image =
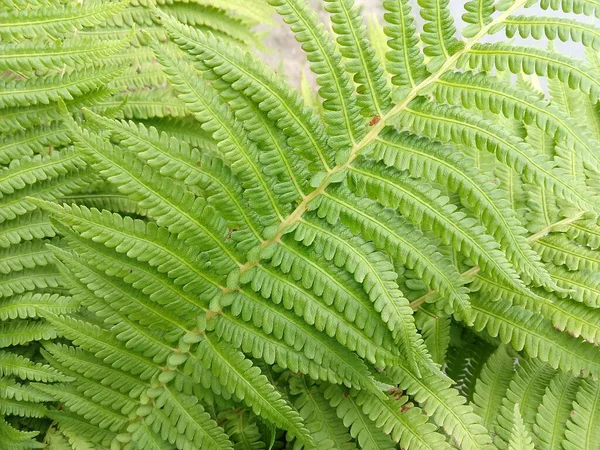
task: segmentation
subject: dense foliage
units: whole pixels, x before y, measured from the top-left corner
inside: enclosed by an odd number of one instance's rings
[[[118,2],[101,0],[79,2],[0,0],[0,164],[0,345],[0,450],[8,449],[303,449],[594,449],[600,445],[600,195],[600,31],[588,18],[600,18],[598,0],[466,0],[460,37],[447,0],[384,0],[384,26],[366,25],[353,0],[324,0],[331,32],[303,0],[234,1],[220,0]],[[246,48],[261,45],[250,29],[274,11],[280,15],[305,51],[319,91],[311,92],[309,79],[300,94]],[[562,47],[586,49],[585,62],[558,50]],[[548,41],[548,46],[533,46],[514,37]],[[529,6],[549,12],[535,16]]]

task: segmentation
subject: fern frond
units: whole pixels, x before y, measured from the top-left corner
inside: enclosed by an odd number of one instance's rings
[[[317,448],[336,448],[340,450],[355,450],[356,448],[348,432],[344,423],[336,414],[335,409],[331,408],[323,393],[325,385],[320,386],[312,385],[303,377],[294,377],[290,379],[290,394],[295,397],[294,405],[302,416]]]
[[[496,9],[495,3],[491,0],[470,0],[466,2],[464,7],[466,11],[462,16],[463,21],[469,25],[462,30],[462,34],[466,37],[473,37],[485,26],[489,24],[492,20],[492,16]]]
[[[567,335],[556,331],[552,325],[541,316],[533,314],[518,307],[510,306],[510,302],[498,301],[493,303],[472,297],[472,306],[475,330],[485,330],[493,337],[497,336],[505,343],[510,343],[513,348],[518,351],[523,350],[532,358],[536,358],[562,370],[593,377],[598,377],[599,356],[594,345],[572,339]]]
[[[62,126],[57,123],[48,126],[40,126],[14,133],[11,133],[4,137],[0,145],[0,163],[7,164],[24,156],[32,156],[35,154],[46,154],[50,152],[50,149],[63,147],[70,142]]]
[[[431,186],[423,182],[415,180],[399,172],[366,163],[351,170],[350,175],[351,186],[359,196],[366,194],[376,199],[385,206],[399,210],[401,214],[408,217],[423,230],[432,231],[446,244],[451,244],[468,255],[475,264],[507,283],[522,287],[513,269],[484,230],[475,225],[472,220],[463,213],[455,211],[456,207]],[[468,306],[463,301],[454,305],[458,312],[468,318]]]
[[[537,438],[544,447],[550,450],[558,449],[562,449],[562,442],[567,428],[566,424],[569,418],[579,385],[580,387],[581,380],[573,375],[564,373],[558,373],[550,382],[542,399],[542,402],[536,415],[535,422],[533,429]]]
[[[69,39],[59,43],[55,43],[51,46],[46,43],[42,43],[35,41],[15,44],[7,43],[2,45],[2,53],[0,57],[0,68],[4,70],[20,71],[41,70],[48,69],[53,70],[64,67],[79,67],[85,65],[96,64],[100,61],[119,53],[127,44],[129,39],[126,37],[122,39],[99,40],[84,38],[77,38]]]
[[[92,424],[102,428],[108,429],[109,431],[116,432],[124,427],[127,422],[127,416],[119,412],[112,409],[111,407],[102,405],[90,399],[83,393],[74,387],[69,385],[61,385],[57,386],[49,385],[37,385],[39,389],[57,398],[68,408],[72,411],[80,415]]]
[[[364,413],[380,428],[402,447],[421,449],[427,448],[436,449],[442,449],[451,448],[443,435],[435,431],[436,426],[428,422],[427,416],[416,406],[407,403],[407,395],[396,398],[389,396],[384,399],[369,396],[365,390],[356,395],[356,403],[361,406]]]
[[[337,41],[340,47],[340,51],[346,62],[346,71],[354,75],[353,79],[357,87],[357,104],[361,109],[363,117],[370,119],[375,116],[382,116],[390,107],[390,92],[379,61],[367,37],[366,29],[359,14],[359,9],[348,0],[328,0],[327,10],[331,15],[332,26],[333,30],[338,36]]]
[[[158,388],[163,392],[153,399],[155,405],[162,408],[164,413],[175,426],[177,432],[184,436],[198,449],[203,450],[221,449],[224,450],[233,448],[226,434],[197,401],[196,397],[183,394],[174,389],[169,385],[165,385],[162,389]]]
[[[548,365],[535,360],[526,360],[523,364],[518,367],[515,375],[511,381],[506,396],[502,401],[503,405],[500,412],[496,426],[497,437],[496,441],[499,446],[502,445],[502,441],[509,444],[513,437],[514,424],[519,422],[519,416],[521,416],[521,422],[525,422],[526,425],[520,424],[520,428],[525,429],[526,433],[531,433],[531,425],[534,420],[538,406],[541,401],[545,391],[545,388],[556,372]],[[517,407],[518,415],[514,414]],[[518,434],[524,434],[522,429]]]
[[[514,422],[512,427],[511,436],[508,447],[509,450],[534,450],[534,445],[529,433],[525,427],[523,420],[519,411],[519,405],[515,404],[514,408],[513,419]]]
[[[465,297],[466,290],[462,287],[458,271],[434,247],[432,243],[408,222],[401,217],[368,200],[360,200],[350,193],[341,190],[325,196],[321,204],[320,214],[327,214],[327,220],[332,221],[335,217],[340,216],[342,221],[354,231],[358,229],[364,237],[373,241],[378,248],[387,252],[403,264],[415,271],[425,284],[453,298],[461,299]]]
[[[4,376],[14,376],[23,380],[37,381],[42,382],[68,381],[71,379],[63,375],[55,369],[47,365],[39,363],[35,363],[28,359],[22,356],[4,351],[0,351],[0,373]]]
[[[445,141],[451,141],[462,145],[473,146],[483,151],[488,151],[495,154],[498,160],[512,168],[524,176],[525,180],[534,184],[540,185],[561,197],[580,205],[586,210],[595,210],[595,195],[581,183],[577,183],[564,171],[553,167],[554,163],[542,154],[538,154],[521,140],[509,134],[506,130],[480,117],[461,108],[442,105],[432,106],[421,99],[405,110],[404,116],[400,119],[401,123],[411,126],[414,130],[427,136]],[[586,192],[585,196],[580,194]]]
[[[203,128],[212,133],[225,157],[230,161],[237,161],[232,167],[244,186],[248,188],[246,193],[257,205],[262,210],[271,212],[262,216],[264,225],[271,224],[276,217],[281,215],[279,204],[268,187],[268,181],[257,165],[258,161],[257,148],[244,139],[238,123],[232,119],[231,114],[217,97],[215,93],[208,91],[204,82],[187,70],[185,66],[162,48],[155,45],[155,50],[159,59],[164,64],[165,70],[171,82],[180,93],[181,98],[195,115],[197,119],[204,123]],[[195,80],[190,84],[189,74]],[[258,189],[254,188],[255,183],[259,185]]]
[[[390,369],[389,374],[399,385],[403,389],[419,403],[424,412],[428,415],[452,437],[454,442],[466,449],[493,449],[489,433],[481,422],[481,418],[474,413],[471,406],[466,404],[466,398],[460,395],[456,389],[452,388],[448,382],[426,373],[422,378],[416,377],[405,370],[399,369]]]
[[[451,320],[449,316],[445,317],[438,314],[434,314],[432,311],[438,312],[434,309],[421,308],[415,315],[415,319],[417,326],[421,332],[425,342],[434,362],[441,364],[445,361],[450,340],[451,326]]]
[[[483,420],[483,425],[490,429],[494,429],[498,415],[502,406],[502,399],[506,396],[506,392],[514,372],[515,358],[511,356],[506,346],[500,345],[486,361],[477,379],[473,396],[474,410]]]
[[[388,43],[389,51],[386,55],[388,64],[387,69],[392,76],[392,83],[402,89],[411,89],[424,80],[428,75],[424,62],[424,58],[418,49],[419,40],[411,13],[412,8],[407,0],[387,0],[382,4],[386,12],[384,16],[387,23],[383,30],[389,38]]]
[[[54,102],[60,99],[72,100],[77,96],[81,96],[93,91],[111,81],[121,69],[111,68],[100,71],[85,71],[68,73],[64,75],[60,74],[40,79],[33,79],[22,81],[18,80],[10,83],[5,83],[5,90],[0,93],[0,107],[4,108],[9,107],[24,106]]]
[[[597,383],[592,382],[588,380],[583,380],[577,392],[573,405],[573,409],[570,415],[570,419],[567,423],[567,428],[563,442],[563,448],[570,450],[577,448],[592,448],[598,440],[598,428],[593,424],[597,423],[597,418],[600,413],[599,401],[600,395],[600,390]]]
[[[234,48],[228,47],[211,36],[183,26],[167,16],[160,15],[172,39],[184,50],[193,56],[195,61],[201,63],[201,69],[208,68],[230,87],[251,97],[261,111],[268,113],[270,118],[286,135],[290,146],[297,147],[300,155],[311,160],[318,160],[326,169],[328,165],[328,149],[325,131],[323,127],[300,101],[297,95],[290,93],[288,87],[267,68],[257,63],[256,59]]]
[[[540,7],[545,10],[549,9],[557,11],[562,11],[568,13],[574,12],[573,13],[589,15],[590,16],[595,15],[596,17],[600,17],[600,5],[597,0],[592,0],[588,1],[582,0],[540,0]]]
[[[534,295],[524,295],[513,289],[508,288],[496,282],[489,277],[479,273],[470,286],[473,291],[481,291],[482,295],[491,298],[501,298],[505,301],[510,302],[536,314],[542,314],[549,319],[557,330],[568,332],[573,337],[582,337],[589,342],[593,343],[597,341],[599,337],[598,314],[595,308],[590,308],[583,304],[573,301],[568,296],[561,297],[544,292],[533,292]]]
[[[15,17],[13,12],[0,12],[0,36],[9,39],[32,38],[41,35],[67,33],[80,29],[97,25],[125,8],[129,0],[115,2],[99,1],[88,3],[76,3],[64,4],[56,3],[50,8],[42,6],[26,9],[24,14]]]
[[[327,126],[326,131],[330,135],[329,144],[334,150],[341,150],[345,147],[353,144],[362,138],[366,131],[366,122],[362,118],[353,93],[354,89],[347,73],[342,70],[340,66],[342,56],[327,37],[322,24],[318,22],[316,13],[310,10],[304,0],[267,0],[289,25],[291,30],[295,33],[296,40],[302,44],[312,69],[317,75],[317,83],[320,87],[319,93],[324,102],[323,120]]]
[[[7,450],[27,450],[41,447],[40,443],[33,439],[40,433],[37,431],[21,431],[16,429],[10,425],[2,418],[0,421],[0,433],[4,440],[3,444],[7,446]]]
[[[437,87],[435,92],[436,98],[440,101],[467,108],[490,111],[525,123],[536,127],[572,148],[588,162],[596,168],[599,164],[597,156],[593,150],[596,144],[592,138],[580,125],[561,110],[540,99],[538,95],[529,93],[527,90],[504,83],[487,75],[468,73],[447,73],[436,82]]]
[[[308,446],[312,445],[312,438],[304,426],[301,417],[298,412],[292,409],[261,373],[259,368],[255,366],[239,352],[220,342],[208,334],[200,343],[197,350],[197,355],[206,369],[211,371],[228,389],[246,402],[258,414],[262,414],[266,418],[285,429]]]
[[[528,75],[535,74],[559,80],[573,89],[578,89],[583,93],[588,95],[592,101],[596,101],[600,95],[600,85],[597,77],[592,70],[580,61],[555,52],[519,46],[513,46],[501,43],[495,44],[476,44],[468,52],[461,55],[458,65],[464,67],[479,68],[488,72],[495,68],[499,70],[509,70],[513,73],[524,73]]]
[[[382,133],[377,139],[371,157],[401,170],[407,170],[414,177],[421,177],[459,193],[462,199],[480,218],[495,239],[502,243],[508,258],[521,270],[538,282],[548,283],[549,279],[535,254],[523,238],[525,231],[520,225],[515,215],[494,184],[487,180],[469,165],[462,152],[452,152],[434,143],[413,137],[405,133],[390,133]]]
[[[420,13],[425,22],[421,36],[424,45],[423,53],[433,59],[429,64],[431,70],[436,70],[450,57],[458,51],[462,49],[464,44],[455,37],[456,30],[449,6],[449,0],[419,0],[418,3],[421,8]]]
[[[600,29],[592,25],[582,23],[576,20],[559,18],[534,16],[525,16],[522,15],[509,17],[502,22],[505,24],[505,32],[510,39],[517,33],[523,38],[532,37],[536,39],[546,38],[550,40],[559,39],[564,42],[570,41],[574,42],[578,42],[597,51],[600,50]]]
[[[349,429],[350,434],[358,443],[361,448],[367,450],[390,450],[394,448],[394,444],[391,438],[376,427],[374,423],[365,416],[361,408],[350,394],[343,391],[339,386],[331,385],[324,391],[324,395],[332,407],[336,409],[337,416],[342,420],[345,427]]]
[[[37,442],[63,449],[182,450],[188,449],[263,450],[269,448],[326,449],[459,448],[469,450],[544,447],[584,448],[595,445],[596,402],[600,363],[598,184],[600,134],[598,30],[578,18],[523,16],[519,9],[535,5],[594,17],[600,10],[599,0],[466,0],[462,38],[458,34],[448,0],[417,0],[385,0],[385,29],[366,28],[354,0],[323,0],[330,33],[306,0],[227,2],[223,0],[92,0],[81,4],[47,0],[0,0],[0,69],[6,69],[0,82],[0,391],[0,448],[35,448]],[[315,74],[316,91],[306,75],[301,96],[247,49],[263,38],[251,28],[268,18],[268,4],[288,23]],[[506,42],[516,37],[580,42],[588,60],[584,63],[554,49],[543,50]],[[419,36],[414,14],[419,11],[425,23]]]

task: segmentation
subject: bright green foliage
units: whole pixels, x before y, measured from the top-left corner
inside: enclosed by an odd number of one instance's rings
[[[145,209],[105,183],[92,171],[80,152],[70,147],[71,137],[67,134],[58,106],[61,101],[71,113],[76,113],[84,106],[93,107],[110,115],[151,118],[164,115],[163,101],[178,102],[168,89],[154,89],[166,81],[159,64],[152,63],[153,53],[139,41],[141,31],[154,24],[150,10],[142,5],[121,1],[70,2],[58,1],[38,2],[5,1],[0,4],[0,266],[0,391],[0,449],[38,448],[55,413],[47,408],[57,397],[43,390],[58,382],[72,379],[47,365],[40,352],[43,344],[58,338],[57,329],[41,314],[67,315],[80,309],[80,299],[69,294],[55,264],[50,245],[62,249],[67,243],[57,237],[58,231],[46,212],[40,211],[32,202],[34,198],[50,201],[59,199],[128,214],[145,215]],[[252,17],[233,16],[233,10],[204,2],[193,4],[172,2],[168,8],[182,20],[205,29],[228,29],[231,39],[252,44],[250,26],[269,16],[260,7],[246,12]],[[86,426],[73,423],[70,430],[52,428],[46,441],[50,447],[84,448],[91,433]],[[125,98],[134,91],[152,92],[156,103],[152,105],[145,100],[145,112],[123,106]],[[106,295],[118,295],[115,291],[102,286]],[[47,383],[46,387],[33,385],[38,382]]]
[[[329,32],[307,1],[158,0],[60,2],[0,0],[0,48],[0,133],[0,450],[25,448],[138,450],[395,449],[593,449],[600,441],[600,310],[600,155],[599,29],[581,17],[524,16],[529,6],[600,17],[598,1],[560,0],[464,1],[463,28],[454,23],[448,0],[384,0],[383,30],[365,22],[353,0],[323,0],[324,12],[331,20]],[[300,93],[247,49],[261,41],[250,27],[278,12],[305,52],[317,89],[305,75]],[[569,42],[588,51],[584,62],[556,50],[525,46],[518,38]]]
[[[534,450],[534,445],[530,436],[529,435],[519,411],[519,405],[515,403],[514,412],[514,421],[512,431],[512,435],[509,443],[508,450]]]

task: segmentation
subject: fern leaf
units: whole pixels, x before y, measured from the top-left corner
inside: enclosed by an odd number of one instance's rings
[[[531,94],[527,90],[504,83],[487,75],[469,73],[464,74],[448,72],[436,82],[437,86],[435,93],[437,100],[472,109],[486,110],[536,126],[548,134],[571,148],[587,162],[595,167],[600,167],[598,158],[593,149],[596,145],[595,140],[574,120],[570,118],[560,109],[540,99],[538,95]]]
[[[580,43],[597,51],[600,50],[600,29],[592,25],[585,24],[575,20],[570,19],[534,16],[520,16],[510,16],[502,22],[505,24],[505,32],[510,39],[517,33],[523,38],[532,37],[536,39],[546,38],[550,40],[559,39],[564,42],[571,41]]]
[[[74,299],[56,294],[31,292],[27,292],[23,294],[14,296],[8,299],[4,299],[0,304],[0,319],[5,321],[18,318],[23,319],[39,317],[38,308],[42,308],[58,314],[65,314],[75,312],[79,305]]]
[[[520,413],[519,412],[519,405],[515,403],[514,410],[514,421],[512,429],[511,436],[508,447],[509,450],[533,450],[534,446],[533,442],[526,428]]]
[[[0,331],[2,334],[0,338],[0,348],[5,348],[11,346],[28,344],[33,341],[48,340],[54,339],[57,335],[53,327],[46,323],[41,321],[29,321],[13,320],[8,322],[0,324]]]
[[[14,376],[20,379],[43,382],[68,381],[71,379],[63,375],[55,369],[50,366],[34,362],[20,355],[4,351],[0,351],[0,372],[3,376]]]
[[[105,40],[93,40],[86,38],[69,39],[51,46],[47,44],[42,45],[38,42],[21,42],[17,44],[3,44],[0,59],[0,68],[13,71],[54,69],[64,67],[82,67],[87,64],[93,64],[118,53],[128,44],[128,37],[123,39]]]
[[[489,429],[493,429],[502,405],[502,400],[505,396],[514,371],[514,367],[515,359],[508,352],[506,346],[500,345],[487,360],[482,369],[476,382],[473,396],[474,410],[483,420],[483,425]]]
[[[301,351],[307,356],[301,357],[293,349],[301,346],[297,342],[294,347],[284,342],[278,342],[277,337],[269,337],[254,330],[242,321],[225,316],[218,323],[215,330],[221,338],[255,357],[264,359],[269,364],[276,363],[283,368],[288,368],[293,371],[307,374],[314,378],[358,387],[369,390],[373,395],[381,395],[366,366],[354,356],[343,358],[344,348],[336,345],[318,334],[305,331],[298,325],[295,329],[298,340],[306,339]]]
[[[264,224],[272,224],[276,217],[281,218],[280,206],[268,186],[268,182],[257,165],[258,161],[257,148],[244,139],[240,127],[231,116],[231,112],[227,110],[216,94],[208,91],[206,84],[198,77],[192,74],[189,68],[176,59],[164,49],[155,44],[154,49],[165,70],[171,82],[180,93],[180,97],[192,111],[198,120],[204,122],[203,128],[212,133],[225,157],[230,162],[236,161],[233,168],[240,179],[250,200],[254,202],[257,209],[266,213],[261,215]],[[261,187],[256,188],[255,184]]]
[[[51,322],[60,333],[70,338],[74,344],[79,345],[92,353],[98,358],[118,369],[122,369],[140,377],[141,380],[146,380],[157,374],[158,370],[147,357],[139,355],[133,351],[128,349],[109,332],[95,325],[90,324],[74,318],[54,315],[52,313],[45,311],[43,316],[50,322]]]
[[[48,416],[54,420],[59,425],[58,428],[68,435],[81,436],[86,436],[87,440],[99,446],[108,448],[117,434],[110,431],[91,424],[83,418],[74,413],[65,411],[62,411],[49,411]]]
[[[142,125],[131,122],[110,121],[89,111],[89,117],[95,122],[110,130],[121,140],[120,145],[137,154],[142,160],[155,169],[160,169],[160,173],[174,178],[181,181],[190,186],[200,186],[205,192],[205,197],[210,204],[217,209],[230,224],[230,228],[247,227],[256,237],[260,237],[256,216],[247,210],[247,205],[241,193],[242,189],[238,181],[221,159],[189,147],[185,142],[170,138],[168,134],[160,133],[154,128],[147,128]],[[237,235],[232,234],[232,238]]]
[[[0,130],[7,133],[39,126],[47,126],[61,119],[61,114],[58,109],[58,104],[54,102],[47,104],[43,104],[39,103],[35,106],[8,108],[3,110],[3,119],[0,125]],[[83,96],[77,97],[72,100],[66,102],[67,109],[73,113],[83,106],[87,106],[96,105],[105,100],[114,92],[106,87],[102,87]]]
[[[549,272],[560,288],[567,289],[571,298],[578,302],[581,302],[590,307],[595,308],[600,300],[600,278],[596,273],[569,271],[565,266],[549,266]]]
[[[457,191],[463,200],[479,217],[494,238],[502,243],[508,258],[521,270],[538,282],[545,284],[551,282],[542,265],[538,262],[539,258],[526,242],[523,236],[526,232],[520,225],[512,210],[494,184],[487,180],[469,165],[462,152],[454,152],[430,142],[410,136],[404,133],[390,133],[383,133],[376,139],[376,144],[370,157],[382,161],[388,166],[392,166],[400,170],[408,170],[412,177],[422,177],[433,183],[438,183],[453,191]]]
[[[458,67],[480,68],[487,71],[495,68],[499,70],[509,70],[514,73],[524,73],[528,75],[535,74],[553,79],[557,79],[574,89],[578,89],[589,96],[592,101],[596,101],[600,95],[600,85],[592,69],[587,67],[578,60],[554,52],[500,43],[496,44],[476,44],[459,58]]]
[[[357,450],[347,430],[345,425],[336,414],[335,409],[331,408],[323,393],[325,384],[322,386],[310,385],[304,377],[295,377],[290,380],[290,393],[296,397],[294,405],[302,416],[312,437],[317,449],[327,450],[331,449],[348,450]]]
[[[261,373],[259,368],[255,366],[238,351],[218,341],[208,334],[198,347],[197,354],[203,365],[214,374],[228,389],[246,402],[255,412],[281,426],[308,446],[312,445],[312,438],[306,429],[298,412],[292,409]]]
[[[574,337],[582,337],[590,343],[597,342],[599,335],[598,317],[595,308],[590,308],[567,297],[561,297],[543,292],[531,292],[535,295],[524,295],[493,280],[488,276],[479,273],[470,286],[473,292],[481,291],[484,296],[491,298],[501,298],[505,301],[511,302],[533,313],[542,314],[552,321],[553,326],[560,331],[565,331]]]
[[[566,13],[569,13],[573,12],[579,14],[584,14],[586,15],[600,17],[600,3],[596,0],[591,0],[587,1],[583,0],[540,0],[540,7],[545,10],[549,9],[557,11],[562,11]]]
[[[426,78],[428,74],[424,63],[424,59],[418,48],[419,41],[411,12],[410,3],[406,0],[386,0],[383,4],[385,11],[384,17],[387,23],[383,30],[389,38],[388,43],[389,51],[386,55],[388,63],[387,69],[392,74],[392,83],[402,89],[412,89]]]
[[[513,437],[514,423],[519,421],[519,415],[523,418],[520,420],[525,422],[525,425],[521,424],[528,434],[531,430],[531,425],[534,421],[537,408],[544,394],[545,388],[548,383],[556,373],[548,364],[544,364],[536,360],[526,360],[523,364],[518,367],[515,375],[511,381],[506,396],[502,401],[503,403],[496,427],[497,435],[497,444],[504,446],[503,442],[509,444]],[[518,414],[517,418],[514,412],[516,407],[518,407]],[[520,434],[524,434],[521,430]]]
[[[581,380],[573,375],[564,373],[558,373],[550,382],[545,392],[533,426],[535,434],[542,445],[550,450],[558,449],[562,449],[562,442],[567,428],[566,424],[569,418],[579,385],[580,387]]]
[[[30,38],[50,33],[68,33],[74,30],[96,25],[122,10],[128,4],[129,0],[110,2],[101,1],[89,3],[54,4],[51,8],[46,7],[30,8],[25,14],[19,15],[4,12],[0,13],[0,36],[12,39],[23,38]]]
[[[438,235],[444,244],[452,244],[471,258],[476,265],[508,283],[524,288],[523,284],[518,279],[514,270],[500,252],[490,237],[485,234],[483,229],[478,227],[463,213],[455,211],[455,206],[449,203],[447,198],[440,196],[439,192],[426,183],[412,179],[404,174],[366,163],[351,170],[350,181],[359,196],[365,193],[375,198],[386,207],[397,209],[424,230],[431,231]],[[468,320],[468,304],[462,299],[452,306]]]
[[[445,361],[450,340],[451,322],[450,317],[444,317],[434,313],[431,311],[438,311],[433,308],[426,309],[422,307],[417,312],[415,316],[415,321],[423,336],[425,342],[434,362],[441,364]]]
[[[438,70],[442,63],[455,53],[463,48],[463,43],[455,38],[456,30],[449,6],[449,0],[419,0],[418,3],[421,8],[420,14],[425,21],[421,38],[425,45],[423,52],[434,59],[429,63],[431,70]]]
[[[463,21],[469,25],[462,30],[462,34],[466,37],[473,37],[492,21],[492,15],[495,11],[495,6],[493,0],[470,0],[466,2],[464,7],[466,11],[462,16]]]
[[[535,315],[518,307],[511,307],[509,302],[499,301],[492,303],[483,301],[472,296],[472,305],[475,330],[481,330],[485,328],[490,335],[497,336],[505,343],[510,343],[513,348],[518,351],[524,349],[529,356],[548,363],[553,367],[576,374],[583,374],[597,378],[599,358],[593,345],[575,340],[568,336],[557,331],[541,316]]]
[[[378,429],[372,421],[365,416],[362,410],[353,397],[338,386],[331,385],[324,391],[324,395],[332,407],[336,409],[337,416],[342,420],[344,425],[349,429],[350,434],[358,443],[361,449],[368,450],[390,450],[394,448],[394,444],[391,438]]]
[[[599,431],[595,424],[600,413],[600,390],[597,383],[589,380],[583,380],[578,390],[573,406],[573,411],[570,415],[570,419],[567,423],[567,428],[563,442],[563,448],[568,450],[581,449],[591,449],[599,439]]]
[[[462,299],[465,295],[466,291],[459,279],[459,272],[435,248],[432,243],[408,222],[373,202],[362,200],[348,192],[340,191],[335,193],[327,194],[321,204],[320,214],[329,214],[328,220],[332,221],[335,216],[340,215],[343,222],[354,231],[359,230],[364,237],[373,241],[377,247],[387,252],[403,264],[415,271],[425,284],[451,298]]]
[[[481,419],[466,402],[466,398],[460,395],[456,389],[452,388],[448,382],[430,374],[426,374],[422,377],[417,377],[404,369],[394,368],[389,371],[389,376],[393,379],[410,395],[419,403],[424,412],[428,415],[452,437],[455,443],[465,449],[493,449],[492,443],[488,430],[481,424]]]
[[[323,120],[327,126],[326,130],[330,136],[329,145],[335,150],[340,150],[359,141],[365,133],[366,123],[361,117],[360,110],[357,106],[349,76],[341,68],[341,55],[327,37],[323,25],[318,22],[316,13],[310,10],[304,0],[267,0],[290,26],[298,42],[302,43],[313,72],[317,74],[317,83],[320,87],[319,93],[324,102]]]
[[[18,80],[11,82],[5,83],[4,89],[0,94],[0,107],[4,108],[8,107],[25,106],[55,102],[60,99],[72,100],[77,96],[81,96],[93,91],[111,81],[121,69],[111,68],[100,71],[85,70],[51,76],[44,78],[34,78],[24,81]]]
[[[175,426],[178,433],[184,436],[199,449],[205,449],[209,450],[216,449],[233,449],[232,445],[227,436],[223,431],[198,402],[195,397],[183,394],[167,385],[162,388],[162,394],[154,399],[155,405],[161,408]]]
[[[600,226],[592,219],[587,219],[572,223],[566,233],[568,238],[577,242],[581,245],[591,248],[593,250],[600,248]]]
[[[64,146],[68,144],[69,140],[59,124],[54,124],[50,126],[41,126],[15,133],[7,133],[0,144],[0,163],[7,164],[24,156],[33,156],[33,154],[44,154],[48,152],[50,148],[56,148]]]
[[[41,384],[36,387],[58,399],[67,407],[72,411],[82,416],[92,424],[111,431],[116,432],[124,428],[127,422],[127,416],[108,407],[95,402],[88,398],[74,387],[67,385],[60,385],[58,386],[45,384]]]
[[[328,0],[327,11],[331,14],[332,27],[337,36],[337,41],[340,47],[340,51],[346,62],[346,71],[354,75],[353,79],[357,87],[357,104],[361,109],[363,117],[370,119],[375,116],[382,116],[390,107],[390,92],[378,59],[367,37],[366,29],[359,14],[358,9],[351,0]]]
[[[408,397],[393,398],[389,396],[383,399],[373,397],[362,391],[356,395],[356,403],[361,406],[363,411],[378,427],[391,436],[393,441],[399,443],[401,447],[408,448],[423,449],[427,448],[434,449],[442,449],[451,448],[443,435],[436,432],[436,426],[428,422],[427,416],[416,406],[407,403]]]
[[[232,263],[238,258],[225,242],[227,228],[223,220],[211,212],[212,208],[205,206],[169,180],[147,173],[140,162],[130,158],[123,158],[111,145],[103,144],[100,136],[81,130],[72,120],[67,122],[77,148],[91,156],[98,163],[92,163],[92,167],[98,171],[110,181],[117,185],[119,190],[139,203],[151,216],[155,217],[158,225],[167,227],[169,231],[204,252],[211,261],[213,269],[227,274],[235,267]],[[170,189],[162,188],[165,182],[170,183]],[[133,176],[128,183],[124,179]],[[197,219],[203,217],[202,222]]]
[[[2,418],[0,421],[0,435],[3,439],[3,444],[7,446],[7,450],[25,450],[38,448],[42,448],[40,443],[33,439],[40,433],[37,431],[22,431],[16,429],[10,425]]]
[[[106,303],[113,311],[121,311],[130,319],[152,329],[162,329],[170,333],[170,338],[174,339],[179,337],[184,333],[180,331],[177,336],[177,328],[184,328],[187,324],[164,308],[154,304],[150,299],[121,284],[117,279],[109,277],[90,268],[80,260],[66,252],[56,248],[52,248],[55,257],[69,269],[69,276],[76,277],[79,281],[87,286],[102,303]],[[94,308],[100,316],[105,315],[96,310],[100,308],[96,304]],[[85,305],[89,302],[85,300],[81,303]]]
[[[44,347],[44,356],[55,365],[65,369],[72,374],[79,374],[80,376],[100,382],[104,385],[122,393],[127,393],[132,397],[138,397],[148,386],[139,378],[124,371],[116,369],[108,365],[103,364],[102,360],[96,357],[90,353],[79,348],[55,343],[46,343]]]
[[[289,88],[273,73],[258,63],[256,59],[205,34],[181,25],[165,16],[160,15],[172,39],[184,50],[193,56],[195,61],[201,62],[202,68],[210,68],[213,73],[219,76],[219,80],[238,92],[242,92],[251,97],[261,111],[266,112],[273,121],[286,134],[290,146],[297,147],[300,155],[312,161],[319,161],[326,169],[328,165],[328,149],[325,131],[322,126],[301,102],[297,95],[290,93]],[[229,76],[222,76],[227,72]]]
[[[544,261],[553,263],[557,265],[565,265],[570,271],[597,271],[600,263],[596,252],[579,245],[571,242],[563,233],[556,233],[538,240],[534,246]]]
[[[13,160],[9,166],[0,171],[0,193],[6,195],[22,189],[29,185],[53,178],[80,170],[85,168],[85,162],[74,152],[68,150],[64,152],[55,152],[51,155],[47,156],[37,155],[31,158],[25,156],[19,160]]]
[[[43,213],[38,210],[24,215],[12,220],[6,221],[0,225],[0,248],[6,248],[24,242],[32,241],[36,239],[51,238],[56,235],[54,228],[51,223],[49,218]]]
[[[441,105],[435,106],[428,105],[422,101],[417,101],[404,111],[408,114],[399,119],[408,124],[416,131],[444,141],[453,141],[459,144],[474,146],[483,151],[488,151],[495,154],[499,161],[509,166],[524,176],[525,180],[534,184],[540,185],[552,191],[558,196],[576,204],[587,210],[596,208],[594,196],[590,189],[572,179],[565,171],[553,167],[553,163],[542,154],[538,154],[521,140],[511,135],[504,129],[461,108],[453,108]],[[572,189],[574,185],[578,185],[576,189]],[[586,192],[585,196],[580,194]]]

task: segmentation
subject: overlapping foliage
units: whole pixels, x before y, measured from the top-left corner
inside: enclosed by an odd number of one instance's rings
[[[35,448],[35,435],[42,442],[52,420],[52,411],[57,407],[56,398],[35,387],[35,383],[68,382],[71,378],[47,364],[40,352],[41,348],[58,338],[57,329],[41,316],[41,309],[58,315],[79,311],[79,302],[71,296],[63,283],[48,244],[61,248],[66,245],[47,214],[31,203],[33,198],[51,201],[56,199],[141,217],[142,209],[96,175],[80,153],[73,148],[58,107],[61,100],[70,113],[79,114],[83,105],[113,117],[141,120],[166,129],[185,130],[192,117],[170,88],[144,37],[144,32],[164,41],[166,32],[154,21],[147,2],[133,3],[118,1],[0,1],[0,298],[0,449]],[[209,1],[195,3],[171,2],[164,9],[190,25],[209,30],[227,40],[253,45],[251,27],[270,18],[265,8],[253,8]],[[61,449],[59,435],[53,427],[45,441]],[[65,435],[75,447],[81,438],[64,430]],[[200,133],[196,140],[193,134],[187,139],[196,144],[205,136]]]
[[[12,81],[5,82],[0,97],[3,112],[5,173],[0,182],[7,252],[0,259],[3,333],[1,412],[7,416],[0,429],[7,449],[31,448],[36,430],[49,448],[140,449],[386,449],[593,448],[600,440],[596,424],[600,415],[599,211],[600,73],[595,27],[584,16],[600,17],[600,4],[582,0],[467,0],[460,38],[446,0],[419,0],[415,12],[407,0],[385,0],[384,30],[364,26],[360,11],[351,0],[324,0],[332,31],[328,32],[304,0],[267,0],[299,40],[315,75],[319,95],[298,96],[280,76],[234,42],[248,40],[248,28],[267,5],[242,3],[232,19],[223,12],[236,2],[213,0],[187,4],[68,3],[48,17],[39,1],[25,8],[27,20],[5,20],[0,27]],[[588,50],[584,62],[547,47],[527,47],[511,40],[516,36],[566,41]],[[524,15],[534,6],[580,15],[572,19]],[[81,28],[55,49],[47,39]],[[125,99],[110,88],[123,84],[137,89]],[[501,33],[507,37],[489,42],[488,35]],[[156,72],[138,68],[154,63]],[[415,13],[425,22],[418,31]]]

